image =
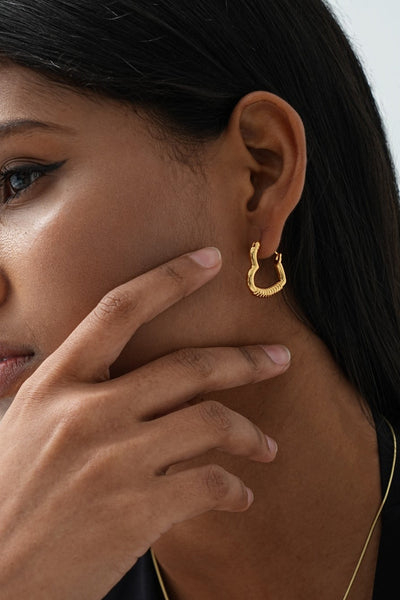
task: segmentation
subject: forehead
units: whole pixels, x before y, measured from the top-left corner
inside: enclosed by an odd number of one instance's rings
[[[62,126],[76,128],[82,132],[92,129],[98,129],[100,124],[103,131],[109,128],[121,127],[126,128],[135,115],[133,109],[119,102],[93,95],[85,94],[52,81],[31,70],[13,64],[0,65],[0,123],[9,121],[28,120],[53,123]]]
[[[24,111],[29,111],[30,117],[39,117],[44,113],[55,112],[59,109],[67,109],[71,104],[71,97],[77,95],[28,69],[10,64],[0,67],[0,116],[3,118],[15,117],[20,112],[22,117]]]

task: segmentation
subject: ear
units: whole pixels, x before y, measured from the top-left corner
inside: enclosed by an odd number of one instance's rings
[[[235,138],[241,147],[241,156],[247,163],[247,171],[251,182],[250,194],[247,199],[246,214],[248,221],[248,231],[249,245],[256,241],[260,242],[259,258],[270,257],[278,248],[286,220],[297,204],[303,191],[306,168],[306,144],[304,128],[301,118],[293,108],[281,98],[268,92],[261,91],[248,94],[237,104],[231,116],[227,133]]]

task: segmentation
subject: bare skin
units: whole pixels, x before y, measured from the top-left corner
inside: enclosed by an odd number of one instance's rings
[[[306,166],[306,146],[301,119],[284,101],[263,91],[251,94],[239,102],[223,135],[202,149],[197,168],[176,161],[171,143],[153,135],[143,117],[111,101],[96,101],[57,87],[18,67],[0,70],[0,123],[17,119],[33,119],[68,128],[69,132],[42,128],[14,130],[0,141],[0,166],[61,163],[56,170],[38,179],[0,211],[0,339],[28,346],[35,354],[28,369],[2,399],[3,412],[10,406],[1,424],[0,541],[9,551],[0,564],[0,584],[7,600],[19,599],[29,580],[31,599],[101,599],[151,543],[163,568],[172,600],[237,599],[342,599],[380,500],[379,468],[375,432],[356,392],[345,379],[322,342],[298,318],[280,295],[264,301],[252,296],[246,286],[250,244],[259,239],[264,263],[258,280],[266,285],[274,282],[273,260],[286,220],[301,198]],[[364,600],[371,598],[380,529],[376,530],[350,598]],[[140,276],[175,257],[205,246],[217,246],[224,261],[206,269],[185,257],[165,268]],[[286,345],[292,353],[291,365],[275,365],[259,345]],[[121,285],[108,311],[95,307],[107,293]],[[279,452],[270,449],[261,431],[278,441]],[[248,500],[245,485],[254,491],[254,503]]]

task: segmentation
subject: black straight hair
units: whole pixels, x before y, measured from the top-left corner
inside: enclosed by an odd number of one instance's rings
[[[222,133],[238,100],[251,91],[266,90],[284,98],[300,115],[305,125],[308,149],[308,165],[304,195],[285,226],[281,246],[291,292],[298,307],[319,337],[326,343],[338,365],[373,409],[396,421],[400,418],[400,224],[397,182],[381,119],[362,67],[328,5],[318,0],[101,0],[0,0],[0,61],[12,61],[79,90],[114,98],[148,110],[179,138],[201,143]]]

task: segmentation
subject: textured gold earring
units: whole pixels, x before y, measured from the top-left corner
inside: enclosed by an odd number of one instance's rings
[[[255,296],[264,298],[272,296],[280,292],[286,284],[286,275],[282,263],[282,254],[275,252],[275,268],[280,281],[268,288],[260,288],[255,285],[255,276],[259,268],[258,257],[258,253],[260,246],[260,242],[254,242],[250,250],[251,267],[248,273],[248,286],[250,290]]]

